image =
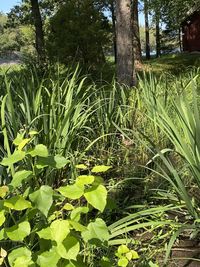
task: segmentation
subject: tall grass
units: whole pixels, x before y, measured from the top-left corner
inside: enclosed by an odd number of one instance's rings
[[[126,88],[122,88],[114,82],[110,84],[99,85],[94,83],[88,76],[81,76],[79,66],[74,70],[67,69],[65,70],[58,68],[50,69],[42,77],[35,68],[27,69],[12,73],[6,73],[2,74],[1,93],[1,97],[7,96],[1,104],[4,113],[2,119],[6,121],[1,129],[7,144],[6,146],[1,146],[1,150],[5,153],[10,153],[8,143],[10,144],[20,130],[28,131],[33,129],[39,132],[35,139],[35,143],[42,143],[47,146],[51,154],[59,154],[71,159],[74,164],[82,161],[89,156],[95,159],[97,155],[100,161],[110,162],[110,155],[116,148],[116,144],[119,143],[119,134],[113,124],[113,122],[120,127],[128,127],[131,120],[131,110],[129,106],[130,91]]]

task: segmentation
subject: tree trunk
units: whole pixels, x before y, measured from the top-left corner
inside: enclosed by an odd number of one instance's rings
[[[41,16],[39,6],[38,0],[31,0],[31,5],[32,15],[34,23],[35,28],[36,40],[35,38],[36,49],[38,56],[39,62],[44,62],[45,60],[45,49],[44,40],[43,25]]]
[[[141,50],[141,44],[140,39],[139,24],[138,7],[138,0],[133,0],[133,41],[134,55],[135,63],[141,63],[142,59]]]
[[[179,38],[179,42],[180,52],[183,52],[183,48],[182,43],[183,42],[182,37],[182,31],[180,27],[179,28],[179,34],[178,32]]]
[[[145,24],[145,31],[146,47],[146,59],[149,60],[150,58],[150,38],[149,27],[149,23],[148,12],[149,14],[148,7],[148,0],[144,0],[144,8]]]
[[[133,46],[132,15],[132,11],[131,0],[117,0],[116,3],[116,27],[117,49],[117,78],[119,83],[124,84],[131,86],[135,85],[134,70],[134,63]]]
[[[156,12],[156,56],[158,59],[161,55],[161,51],[160,38],[160,15],[158,9]]]
[[[113,43],[114,55],[115,65],[117,62],[117,51],[116,36],[116,20],[115,11],[115,7],[114,0],[112,0],[110,4],[110,8],[112,17],[112,21],[113,35]]]

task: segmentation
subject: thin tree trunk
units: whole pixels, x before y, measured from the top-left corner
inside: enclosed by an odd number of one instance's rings
[[[160,15],[158,9],[156,12],[156,56],[158,59],[161,55],[161,51],[160,36]]]
[[[115,7],[114,0],[112,0],[110,6],[111,13],[112,17],[112,21],[113,35],[113,43],[114,55],[115,65],[117,62],[117,51],[116,36],[116,20],[115,11]]]
[[[36,48],[38,55],[39,62],[44,62],[45,58],[45,49],[44,40],[43,25],[41,16],[39,6],[38,0],[31,0],[31,5],[32,15],[34,23],[35,28],[36,40],[35,39],[36,44]]]
[[[149,25],[149,21],[148,12],[149,14],[148,7],[148,0],[144,0],[144,8],[145,24],[145,31],[146,47],[146,59],[148,59],[149,60],[151,56],[150,55],[150,38]]]
[[[179,36],[179,42],[180,52],[183,52],[182,39],[182,31],[180,27],[179,29],[179,34],[178,32]]]
[[[132,15],[132,11],[131,0],[117,0],[116,3],[116,26],[117,48],[117,78],[119,83],[124,84],[131,86],[135,85],[134,70],[134,61],[133,46]]]
[[[141,63],[142,60],[141,49],[140,35],[139,28],[139,19],[138,12],[139,14],[138,7],[138,0],[133,0],[133,39],[134,55],[135,63]]]

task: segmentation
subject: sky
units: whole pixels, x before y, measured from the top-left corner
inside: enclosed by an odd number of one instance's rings
[[[18,0],[0,0],[0,11],[4,12],[5,13],[9,12],[11,8],[15,5],[16,5],[22,1]]]

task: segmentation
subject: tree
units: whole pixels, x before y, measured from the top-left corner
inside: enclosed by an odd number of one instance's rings
[[[32,15],[34,23],[35,29],[35,34],[36,40],[35,38],[36,44],[36,48],[38,55],[39,62],[41,63],[45,61],[45,50],[44,37],[43,28],[43,24],[40,12],[38,0],[30,0],[31,2],[31,7]]]
[[[133,13],[132,11],[131,0],[117,0],[116,3],[116,27],[117,49],[117,78],[119,83],[125,84],[129,86],[131,86],[135,85],[134,72],[134,63],[133,44],[133,40],[132,19]]]
[[[47,47],[50,58],[54,60],[58,60],[63,63],[67,64],[71,62],[80,62],[88,66],[96,66],[105,62],[104,47],[109,43],[108,33],[110,32],[109,23],[107,19],[103,13],[100,5],[92,0],[86,0],[82,1],[76,0],[67,0],[64,5],[61,6],[54,16],[50,18],[50,23]]]
[[[142,59],[141,58],[141,44],[140,40],[139,23],[139,19],[138,12],[139,14],[138,7],[138,0],[133,0],[133,32],[133,39],[134,55],[134,59],[136,64],[139,63],[141,63]]]
[[[145,31],[146,47],[146,59],[150,60],[148,59],[150,59],[150,35],[149,30],[150,32],[149,23],[149,11],[148,7],[149,3],[149,0],[144,0],[144,8],[145,24]]]

